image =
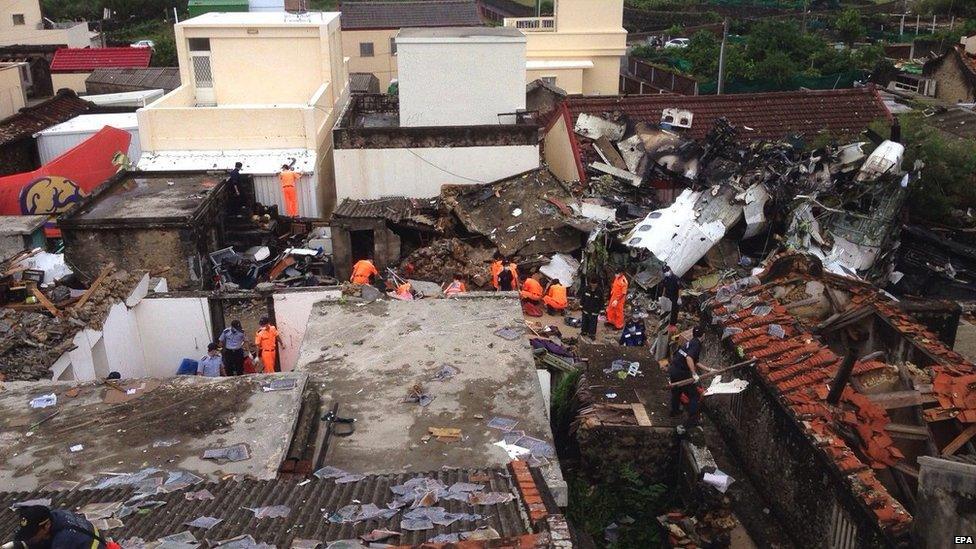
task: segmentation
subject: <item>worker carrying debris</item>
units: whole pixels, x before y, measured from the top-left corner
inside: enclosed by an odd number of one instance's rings
[[[677,417],[681,412],[681,396],[685,395],[688,400],[688,418],[684,425],[690,427],[697,424],[700,398],[697,383],[699,379],[698,368],[709,369],[699,363],[702,344],[700,339],[704,333],[702,327],[696,326],[693,330],[691,339],[679,347],[672,357],[669,365],[668,374],[672,384],[671,391],[671,404],[670,417]],[[680,385],[676,384],[689,379],[693,379],[694,383]]]
[[[567,288],[561,284],[557,278],[551,282],[543,299],[549,313],[556,315],[563,315],[568,304],[567,292]]]
[[[621,334],[619,341],[620,345],[631,347],[642,347],[646,345],[646,329],[645,324],[639,312],[635,311],[627,322]]]
[[[628,288],[629,283],[625,274],[621,271],[615,277],[612,283],[609,301],[606,311],[607,323],[611,325],[618,330],[623,329],[625,318],[624,312]]]
[[[355,284],[364,285],[371,285],[373,277],[380,275],[378,271],[370,258],[358,260],[353,266],[350,281]]]
[[[298,214],[298,207],[296,186],[304,174],[294,169],[288,164],[283,164],[279,176],[285,208],[285,214],[290,217],[296,217]]]
[[[244,374],[244,368],[246,336],[241,324],[240,320],[233,320],[230,327],[224,329],[221,333],[218,339],[219,344],[222,348],[222,358],[227,374],[231,376],[236,376]]]
[[[500,291],[515,291],[519,285],[519,280],[517,266],[506,258],[501,260],[501,269],[495,278],[497,281],[496,289]]]
[[[467,292],[467,288],[462,274],[458,273],[454,273],[452,282],[444,289],[444,294],[449,297],[458,295],[459,294]]]
[[[279,335],[278,331],[268,317],[262,317],[259,322],[260,326],[255,337],[255,345],[260,356],[264,373],[274,373],[276,364],[277,348],[285,349],[285,346]]]
[[[525,280],[520,293],[521,299],[537,303],[542,301],[545,292],[538,279],[539,275],[535,274]]]
[[[226,371],[216,343],[208,343],[208,353],[198,361],[197,375],[205,377],[221,377],[226,375]]]
[[[604,304],[603,294],[600,290],[596,279],[590,279],[580,298],[580,303],[582,310],[581,336],[589,337],[593,341],[596,336],[599,316]]]
[[[90,522],[81,516],[62,509],[50,509],[44,506],[24,506],[17,509],[20,520],[20,527],[15,535],[15,541],[4,545],[4,549],[9,548],[25,549],[40,548],[65,549],[122,549],[118,543],[106,540]]]

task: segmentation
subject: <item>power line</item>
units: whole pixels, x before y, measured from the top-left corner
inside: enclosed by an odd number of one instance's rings
[[[487,182],[474,179],[454,173],[442,167],[435,164],[409,149],[406,149],[409,153],[431,166],[438,170],[453,176],[470,181],[476,183],[483,184],[487,183]]]

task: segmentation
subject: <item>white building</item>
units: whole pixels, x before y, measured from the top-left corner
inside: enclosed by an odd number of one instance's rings
[[[525,116],[525,36],[514,28],[464,27],[459,28],[404,29],[397,35],[399,95],[356,95],[342,114],[334,131],[337,198],[370,199],[397,196],[420,198],[438,196],[442,185],[487,183],[539,167],[538,127]]]

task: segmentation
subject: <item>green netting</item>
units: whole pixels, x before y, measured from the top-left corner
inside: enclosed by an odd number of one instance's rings
[[[792,78],[789,82],[782,86],[777,86],[773,83],[765,80],[739,80],[726,82],[724,93],[753,93],[796,90],[802,88],[823,90],[828,89],[848,88],[853,87],[855,81],[866,79],[868,72],[859,70],[853,70],[841,73],[816,77],[798,75]],[[715,94],[717,87],[717,83],[713,81],[699,83],[699,94]]]

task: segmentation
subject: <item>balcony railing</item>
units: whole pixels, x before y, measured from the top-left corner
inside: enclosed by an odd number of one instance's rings
[[[504,18],[504,26],[516,28],[524,32],[556,32],[556,22],[555,17],[532,17],[528,18]]]

